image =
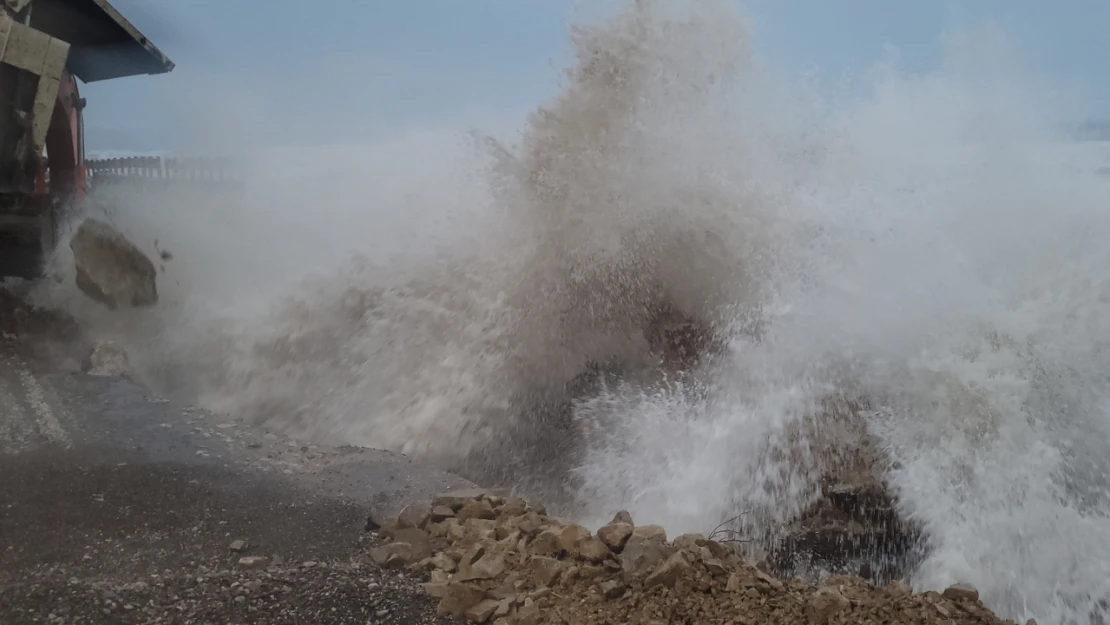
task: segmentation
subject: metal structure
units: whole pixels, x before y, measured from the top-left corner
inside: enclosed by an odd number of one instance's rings
[[[83,198],[87,187],[84,153],[83,112],[86,102],[79,94],[78,80],[86,83],[129,76],[167,73],[175,66],[106,0],[0,0],[0,276],[36,277],[42,272],[43,262],[55,244],[58,216]]]

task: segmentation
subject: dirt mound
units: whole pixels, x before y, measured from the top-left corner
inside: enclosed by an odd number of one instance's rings
[[[439,615],[465,617],[469,622],[503,625],[721,623],[808,623],[815,625],[847,623],[1004,623],[980,603],[975,588],[962,584],[943,591],[914,594],[902,581],[878,587],[855,577],[830,576],[817,586],[798,580],[778,580],[762,569],[745,564],[734,545],[698,535],[682,535],[668,542],[665,530],[658,526],[636,527],[627,512],[618,513],[612,523],[592,533],[583,527],[550,517],[542,507],[532,507],[522,500],[473,491],[438,496],[427,506],[408,506],[398,517],[369,523],[387,542],[370,553],[375,562],[385,567],[422,569],[431,572],[425,591],[439,599]]]

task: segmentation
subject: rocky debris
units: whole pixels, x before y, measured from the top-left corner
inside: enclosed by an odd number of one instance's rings
[[[241,569],[248,570],[264,569],[270,565],[270,559],[260,556],[246,556],[238,559],[238,564]]]
[[[631,515],[628,511],[621,510],[615,514],[614,519],[609,523],[612,525],[622,524],[632,526],[634,526],[634,522]]]
[[[953,601],[966,601],[975,602],[979,600],[979,594],[977,589],[972,585],[965,583],[959,583],[949,587],[943,591],[942,596]]]
[[[819,589],[810,596],[806,604],[806,618],[810,625],[825,625],[838,615],[851,609],[851,603],[837,588],[825,586]]]
[[[630,537],[632,536],[633,526],[628,523],[615,523],[598,528],[597,535],[603,544],[615,553],[620,553],[624,548]]]
[[[98,341],[92,348],[83,365],[83,370],[90,375],[104,377],[127,377],[133,374],[127,353],[123,348],[109,341]]]
[[[879,584],[902,578],[920,562],[928,545],[918,524],[899,516],[893,495],[887,484],[888,459],[869,431],[861,414],[871,408],[867,397],[848,393],[835,393],[823,399],[813,413],[788,424],[782,437],[772,437],[762,451],[769,462],[788,466],[800,475],[818,476],[821,497],[784,524],[756,511],[724,529],[751,542],[752,551],[766,556],[769,567],[781,576],[802,576],[815,583],[822,572],[859,575]],[[566,390],[567,406],[595,396],[608,383],[646,373],[641,368],[662,370],[669,378],[682,378],[703,358],[712,354],[722,339],[710,324],[692,317],[661,301],[649,316],[643,330],[653,353],[661,357],[648,365],[612,364],[620,359],[602,359],[597,363],[588,363]],[[628,512],[622,510],[609,525],[634,525]],[[575,437],[575,430],[568,425],[569,432],[559,432],[561,440]],[[513,476],[497,477],[508,483]],[[536,446],[549,444],[546,438]]]
[[[246,551],[248,547],[247,541],[239,540],[233,540],[229,546],[229,550],[234,553],[240,553]]]
[[[156,268],[150,259],[131,242],[105,222],[94,219],[87,219],[80,226],[70,242],[76,268],[76,286],[89,297],[113,310],[122,307],[148,307],[157,303]]]
[[[665,530],[657,526],[635,527],[626,513],[593,534],[587,528],[548,516],[542,508],[529,506],[524,500],[479,494],[467,499],[455,495],[438,497],[430,507],[401,514],[425,522],[425,526],[393,531],[392,541],[370,552],[377,563],[388,553],[408,568],[427,572],[426,592],[438,600],[437,615],[493,625],[606,624],[654,625],[668,623],[808,623],[812,625],[843,625],[849,623],[1003,623],[978,601],[978,594],[971,586],[957,585],[941,594],[934,592],[915,593],[901,580],[879,587],[857,577],[830,575],[818,587],[799,579],[782,580],[744,562],[737,548],[691,533],[668,541]],[[408,531],[407,540],[426,541],[431,555],[417,554],[397,534]],[[436,519],[427,511],[443,506],[457,514]],[[383,520],[383,528],[411,524],[398,518]],[[464,509],[482,514],[459,515]]]

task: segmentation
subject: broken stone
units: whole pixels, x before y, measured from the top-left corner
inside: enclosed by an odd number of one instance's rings
[[[80,226],[70,242],[76,269],[76,285],[85,295],[113,310],[122,307],[148,307],[157,303],[156,270],[150,259],[120,233],[105,222],[94,219],[86,219]]]
[[[718,560],[711,558],[704,560],[704,562],[707,572],[716,577],[725,575],[728,571],[724,564]]]
[[[531,549],[536,555],[545,556],[552,556],[559,553],[560,534],[553,530],[545,530],[539,534],[531,544]]]
[[[441,494],[433,498],[432,505],[433,508],[444,507],[448,508],[455,512],[462,508],[464,504],[476,498],[481,495],[468,495],[466,490],[461,492]]]
[[[486,599],[486,593],[480,588],[472,584],[451,582],[442,591],[442,596],[437,609],[437,616],[462,616],[469,610]]]
[[[246,550],[248,546],[246,541],[240,540],[235,540],[231,542],[229,547],[230,551],[236,553],[240,553]]]
[[[781,592],[783,589],[783,585],[781,582],[770,575],[762,571],[757,569],[754,573],[757,580],[763,585],[777,592]]]
[[[536,586],[552,586],[562,572],[563,566],[559,561],[553,558],[540,556],[533,556],[530,561],[533,581]]]
[[[457,566],[454,560],[445,554],[441,552],[431,557],[429,560],[430,565],[436,569],[447,573],[451,573],[457,570]]]
[[[979,598],[979,593],[976,587],[967,583],[957,583],[945,589],[942,594],[942,597],[954,601],[965,601],[976,602]]]
[[[491,536],[495,535],[498,527],[495,520],[471,518],[465,521],[467,527],[483,532],[488,532]]]
[[[465,611],[465,616],[470,622],[479,624],[486,623],[489,619],[499,607],[499,602],[491,599],[487,599],[481,601]]]
[[[687,550],[693,552],[697,552],[699,548],[706,540],[704,536],[700,534],[684,534],[675,538],[672,543],[677,548]]]
[[[460,555],[458,562],[459,566],[467,567],[471,565],[480,559],[485,555],[486,551],[484,545],[476,544],[471,547]]]
[[[537,514],[533,512],[529,512],[513,520],[510,526],[514,526],[530,538],[534,537],[545,527],[543,522]]]
[[[591,533],[585,528],[576,524],[570,524],[563,528],[559,533],[557,541],[557,548],[561,553],[576,554],[579,542],[583,540],[591,537]]]
[[[658,525],[649,525],[647,526],[635,527],[631,536],[644,540],[652,540],[666,543],[667,537],[665,529]]]
[[[599,539],[595,537],[589,536],[577,543],[577,555],[586,560],[592,562],[602,562],[612,556],[612,551]]]
[[[620,555],[621,568],[627,573],[634,576],[644,574],[658,563],[664,561],[674,553],[674,549],[664,543],[654,540],[645,540],[634,537],[629,539]]]
[[[446,595],[448,584],[446,580],[438,581],[433,579],[431,582],[422,584],[422,587],[426,594],[432,597],[441,598]]]
[[[442,522],[431,522],[425,526],[425,530],[431,537],[446,537],[449,533],[449,528],[452,522],[457,525],[458,520],[451,518],[445,520]]]
[[[94,346],[85,360],[82,368],[84,372],[90,375],[100,377],[130,377],[134,375],[126,351],[121,347],[108,341],[98,341]]]
[[[625,523],[616,523],[601,527],[597,531],[597,536],[608,548],[617,553],[621,552],[633,531],[633,525]]]
[[[490,596],[498,600],[513,599],[517,598],[516,584],[520,579],[520,574],[514,571],[507,575],[499,586],[490,591]]]
[[[484,500],[467,500],[456,512],[456,516],[459,520],[464,522],[470,519],[475,519],[492,520],[496,519],[496,514],[489,502]]]
[[[447,537],[453,542],[460,542],[466,540],[468,536],[467,528],[457,523],[455,524],[447,525]]]
[[[613,600],[618,599],[624,595],[628,587],[622,580],[617,579],[613,579],[601,583],[599,587],[604,597],[609,600]]]
[[[499,514],[503,517],[513,517],[525,514],[528,510],[527,504],[523,499],[515,498],[511,498],[506,500],[498,510]]]
[[[398,529],[424,529],[431,515],[430,509],[424,506],[419,506],[411,505],[405,507],[397,517],[397,525]]]
[[[519,530],[515,530],[505,525],[498,525],[495,530],[494,535],[497,541],[509,541],[511,537],[511,542],[514,543],[519,540],[521,534]]]
[[[245,570],[256,570],[266,568],[269,564],[269,559],[261,556],[246,556],[239,559],[238,562],[239,567]]]
[[[519,608],[516,616],[515,625],[539,625],[541,618],[541,612],[539,606],[531,599],[527,599],[523,605]]]
[[[398,520],[394,516],[381,521],[379,526],[378,533],[381,537],[388,539],[394,539],[394,532],[398,530]]]
[[[432,555],[432,551],[428,534],[422,530],[411,528],[397,530],[393,534],[393,541],[397,543],[408,543],[411,547],[411,557],[410,562],[416,562]]]
[[[629,511],[622,510],[616,513],[609,525],[624,524],[634,527],[634,523]]]
[[[469,565],[461,566],[458,572],[453,579],[460,582],[486,580],[494,579],[504,573],[506,567],[503,555],[487,554],[477,561]]]
[[[442,584],[446,584],[449,580],[449,575],[447,571],[437,569],[430,572],[429,577],[430,582],[435,583]]]
[[[896,580],[887,585],[886,590],[889,595],[894,598],[900,598],[912,595],[912,589],[909,585],[902,581]]]
[[[371,513],[367,515],[366,520],[364,527],[364,531],[370,532],[373,531],[377,531],[381,529],[381,522],[375,513]]]
[[[453,509],[447,506],[437,506],[431,510],[431,521],[435,523],[440,523],[456,516]]]
[[[698,545],[700,545],[709,551],[712,557],[724,561],[736,557],[736,551],[731,547],[722,543],[710,540],[706,540]]]
[[[528,596],[533,600],[538,601],[542,599],[547,597],[553,593],[552,589],[549,587],[542,587],[531,592]]]
[[[415,554],[415,550],[411,544],[406,542],[393,542],[371,550],[370,555],[372,560],[377,564],[386,568],[399,568],[418,560]]]
[[[673,588],[679,578],[691,572],[691,566],[685,555],[681,550],[672,555],[664,562],[655,569],[644,581],[644,588],[652,588],[658,586],[664,586],[668,588]]]
[[[578,574],[581,579],[588,580],[598,579],[604,577],[610,573],[610,570],[605,567],[599,566],[592,566],[589,565],[585,566],[579,567]]]
[[[474,488],[472,489],[461,489],[440,494],[434,497],[432,503],[432,507],[444,506],[452,508],[456,512],[469,502],[473,501],[484,500],[488,497],[504,496],[500,491],[488,489]]]
[[[851,604],[849,600],[835,588],[827,586],[819,589],[811,595],[806,604],[806,616],[810,625],[826,625],[834,617],[844,611],[850,609]]]

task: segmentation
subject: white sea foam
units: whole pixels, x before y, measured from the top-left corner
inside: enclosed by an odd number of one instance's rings
[[[1108,420],[1110,311],[1108,144],[1071,145],[1051,132],[1062,105],[1012,57],[1005,38],[990,30],[950,40],[944,62],[932,72],[910,76],[880,65],[867,96],[825,105],[809,90],[764,72],[750,54],[745,21],[725,2],[644,3],[574,31],[577,64],[559,97],[537,109],[516,141],[462,141],[460,134],[430,132],[379,145],[269,154],[253,161],[247,198],[120,196],[112,219],[137,240],[172,251],[162,282],[164,301],[157,311],[110,316],[77,299],[68,282],[41,295],[73,310],[87,327],[125,341],[149,382],[165,391],[320,440],[392,448],[460,468],[475,476],[566,496],[566,506],[589,523],[624,507],[640,522],[660,522],[673,532],[704,531],[741,509],[757,524],[788,519],[813,499],[822,458],[774,451],[799,448],[790,428],[832,394],[867,400],[866,426],[892,460],[891,479],[902,513],[923,523],[931,548],[911,580],[921,589],[969,580],[1001,615],[1046,623],[1087,622],[1098,600],[1110,596],[1110,517]],[[657,357],[642,332],[662,302],[714,330],[726,346],[681,380],[637,375],[605,386],[568,409],[566,386],[592,362],[610,361],[627,371],[648,371]]]

